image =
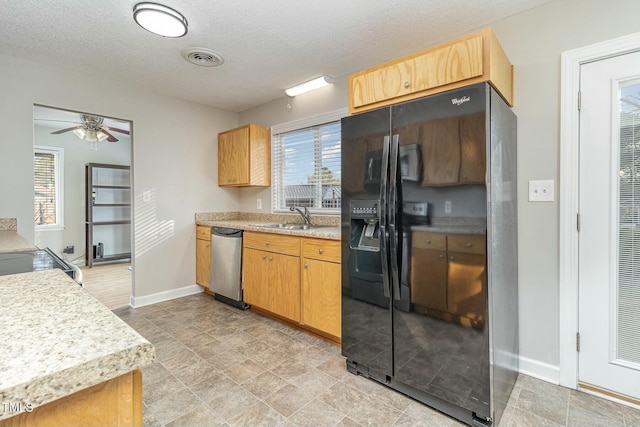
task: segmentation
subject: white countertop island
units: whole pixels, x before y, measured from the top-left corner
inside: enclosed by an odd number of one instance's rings
[[[150,343],[60,270],[55,269],[28,273],[0,276],[0,329],[3,333],[0,355],[0,415],[0,420],[16,416],[26,408],[37,410],[41,406],[132,372],[155,361],[155,350]]]

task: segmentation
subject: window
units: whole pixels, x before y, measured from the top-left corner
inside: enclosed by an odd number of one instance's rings
[[[34,219],[36,227],[40,229],[58,229],[63,226],[63,198],[62,194],[63,182],[63,156],[64,150],[61,148],[36,146],[34,154]]]
[[[273,211],[288,211],[291,206],[306,207],[312,211],[324,213],[339,213],[341,205],[341,127],[340,118],[346,115],[346,109],[272,127],[274,177],[273,182]]]

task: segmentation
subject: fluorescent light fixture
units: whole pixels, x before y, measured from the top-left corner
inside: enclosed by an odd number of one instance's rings
[[[133,9],[133,18],[141,27],[153,33],[166,37],[183,37],[187,32],[188,25],[186,19],[183,15],[171,8],[155,3],[144,2],[136,4]]]
[[[295,86],[287,89],[285,91],[288,96],[293,97],[334,83],[334,78],[327,75],[322,76],[314,79]]]

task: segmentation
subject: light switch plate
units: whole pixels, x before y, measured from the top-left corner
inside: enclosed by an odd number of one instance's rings
[[[257,198],[256,201],[256,208],[260,210],[262,209],[262,200],[261,198]]]
[[[529,202],[554,202],[554,180],[530,180],[529,183]]]
[[[143,202],[151,202],[151,191],[148,190],[143,192]]]

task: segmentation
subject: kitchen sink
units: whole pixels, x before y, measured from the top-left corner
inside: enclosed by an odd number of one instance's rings
[[[284,229],[291,230],[306,230],[327,227],[323,225],[305,224],[281,223],[261,223],[259,224],[251,224],[252,226],[264,228]]]

